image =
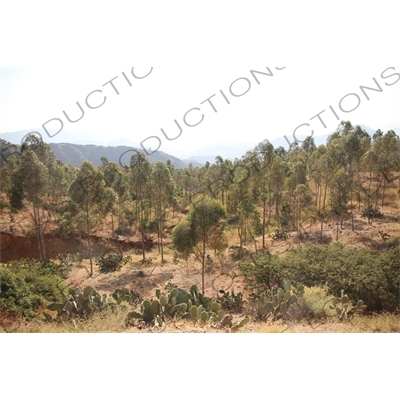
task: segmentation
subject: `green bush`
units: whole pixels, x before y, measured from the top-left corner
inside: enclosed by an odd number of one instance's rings
[[[28,319],[34,318],[37,314],[41,306],[45,306],[48,302],[59,301],[65,289],[62,283],[64,276],[64,272],[60,269],[58,265],[50,261],[41,262],[37,260],[28,260],[13,261],[5,265],[0,265],[0,311],[7,311],[16,316],[21,316]]]
[[[250,253],[247,249],[239,246],[230,246],[229,249],[229,254],[231,258],[233,261],[242,260],[246,258]]]
[[[240,275],[245,278],[246,288],[261,292],[272,289],[279,286],[279,282],[283,282],[284,276],[280,268],[279,261],[279,257],[270,253],[269,251],[264,251],[263,253],[249,261],[245,261],[239,264]]]
[[[260,291],[270,289],[277,286],[279,282],[289,278],[296,285],[301,284],[307,287],[327,287],[329,295],[340,297],[342,289],[348,295],[351,300],[356,302],[361,298],[368,307],[368,311],[395,311],[399,306],[400,262],[400,246],[395,244],[389,247],[387,251],[377,251],[348,248],[338,242],[333,245],[310,245],[293,249],[283,259],[266,252],[252,260],[244,262],[239,265],[240,274],[244,277],[248,288],[255,289]]]
[[[114,272],[119,270],[125,265],[132,260],[130,256],[126,257],[123,257],[123,254],[117,253],[116,254],[112,254],[104,255],[98,258],[97,257],[96,263],[99,267],[100,272],[103,273],[109,273]]]

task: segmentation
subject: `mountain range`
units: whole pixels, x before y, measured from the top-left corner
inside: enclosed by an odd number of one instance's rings
[[[92,141],[92,140],[83,140],[84,134],[79,135],[79,140],[76,133],[63,132],[63,137],[70,138],[72,143],[53,143],[49,139],[49,144],[58,159],[66,163],[80,166],[84,160],[88,160],[98,167],[101,163],[100,159],[103,155],[111,162],[129,165],[130,157],[137,151],[143,152],[138,143],[125,138],[115,139],[106,143]],[[156,152],[148,157],[150,162],[154,163],[160,161],[165,162],[169,159],[176,169],[186,168],[191,164],[195,167],[202,167],[207,161],[211,164],[215,162],[215,159],[218,155],[224,158],[233,160],[242,156],[248,151],[253,149],[259,143],[225,143],[198,149],[191,153],[186,153],[166,148]],[[12,143],[18,145],[23,140],[25,135],[35,130],[25,130],[15,132],[0,134],[2,156],[0,162],[2,165],[5,155],[15,150],[6,150],[6,142]],[[283,137],[271,140],[272,145],[276,148],[281,146],[287,149],[289,147],[289,143],[294,141],[293,137]],[[321,136],[315,136],[314,139],[317,146],[325,143],[331,133]],[[375,133],[375,130],[363,125],[359,125],[371,135]],[[392,129],[400,136],[400,129],[399,127]],[[306,138],[299,136],[298,140],[303,140]],[[178,157],[170,154],[175,153]]]

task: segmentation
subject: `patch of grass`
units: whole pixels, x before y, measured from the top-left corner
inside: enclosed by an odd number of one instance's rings
[[[40,319],[36,319],[32,321],[22,323],[16,332],[21,333],[113,333],[126,332],[127,330],[124,324],[128,311],[120,309],[116,309],[115,311],[110,310],[100,313],[94,314],[91,318],[85,319],[72,319],[62,322],[46,322]]]
[[[311,288],[305,287],[304,295],[303,295],[302,299],[307,307],[309,307],[313,314],[315,318],[324,318],[328,316],[332,316],[336,315],[335,311],[330,310],[328,305],[333,297],[333,296],[328,295],[328,287],[313,287]]]

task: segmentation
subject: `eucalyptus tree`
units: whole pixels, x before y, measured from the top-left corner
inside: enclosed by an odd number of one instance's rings
[[[46,257],[45,241],[44,236],[45,232],[54,212],[59,212],[59,204],[66,200],[67,192],[67,185],[63,169],[63,164],[57,160],[49,145],[40,138],[32,134],[27,136],[21,146],[20,157],[16,161],[13,156],[6,164],[6,168],[11,171],[9,190],[10,203],[14,211],[26,211],[30,216],[34,226],[38,242],[39,258],[43,261]]]
[[[281,157],[275,157],[272,163],[270,171],[270,186],[275,205],[275,219],[280,226],[284,222],[281,214],[283,198],[284,198],[285,180],[289,172],[290,166],[289,162],[286,160],[286,156],[284,155]]]
[[[339,230],[339,221],[342,228],[344,216],[348,209],[349,196],[350,188],[349,176],[343,167],[340,167],[335,173],[332,178],[329,185],[331,197],[330,198],[332,211],[337,217],[337,229],[336,240],[338,240]]]
[[[1,193],[3,193],[8,197],[10,193],[10,190],[12,186],[12,176],[15,170],[17,169],[18,165],[18,160],[15,154],[8,157],[7,158],[0,169],[0,189]]]
[[[293,221],[293,226],[296,231],[300,232],[302,209],[306,198],[307,186],[306,163],[295,156],[291,163],[285,182],[285,188],[286,206],[292,217]]]
[[[130,164],[130,180],[129,185],[132,198],[136,206],[136,215],[137,227],[141,234],[142,244],[142,248],[143,262],[146,258],[145,253],[145,233],[148,220],[149,196],[150,196],[151,184],[150,178],[152,166],[144,153],[136,153],[131,157]]]
[[[320,221],[320,234],[321,240],[323,235],[323,228],[325,219],[331,214],[331,210],[329,209],[327,201],[328,199],[328,187],[336,168],[335,160],[331,159],[329,156],[326,146],[320,145],[313,153],[309,160],[309,169],[310,179],[316,184],[315,209],[312,211],[313,217]]]
[[[232,177],[230,174],[233,168],[231,160],[225,160],[220,156],[216,156],[214,164],[210,165],[206,164],[205,169],[204,181],[208,187],[205,190],[209,192],[210,196],[222,202],[224,206],[226,203],[227,196],[232,179]]]
[[[214,250],[216,245],[222,247],[224,231],[224,220],[226,217],[226,211],[222,203],[214,199],[203,197],[200,201],[193,205],[187,219],[178,224],[173,231],[173,245],[178,252],[187,256],[192,253],[200,263],[202,268],[202,293],[204,296],[205,288],[205,276],[206,258],[208,250]]]
[[[164,256],[163,241],[164,229],[168,211],[168,207],[174,205],[175,191],[175,183],[172,177],[171,170],[167,165],[161,162],[157,162],[152,168],[150,178],[152,189],[152,195],[154,196],[155,208],[155,219],[157,223],[158,233],[158,242],[161,255],[161,262],[164,263]]]
[[[122,168],[118,164],[114,163],[110,163],[103,157],[103,164],[101,168],[104,175],[105,180],[107,187],[111,188],[114,192],[116,196],[116,202],[114,206],[111,211],[112,232],[114,232],[114,216],[116,213],[117,219],[117,224],[119,228],[122,213],[121,211],[123,203],[127,200],[128,188],[128,182],[127,177]]]
[[[100,224],[103,223],[106,217],[110,212],[116,200],[116,196],[113,190],[107,186],[103,173],[90,162],[85,161],[80,168],[76,178],[72,183],[69,189],[69,194],[71,201],[71,213],[68,215],[75,227],[86,236],[88,247],[88,252],[90,263],[90,277],[93,273],[92,236]]]
[[[255,204],[248,199],[244,199],[239,203],[238,210],[238,233],[240,241],[240,248],[247,240],[247,235],[250,236],[254,243],[256,254],[258,250],[257,247],[257,242],[256,237],[261,234],[264,233],[260,217],[260,214]],[[263,245],[265,249],[265,241],[263,241]]]
[[[380,181],[383,181],[382,198],[381,206],[384,207],[386,185],[393,182],[398,178],[400,186],[400,176],[396,175],[400,170],[400,139],[392,129],[385,134],[382,133],[374,135],[374,139],[372,147],[375,157],[377,165],[376,166],[376,174],[377,186]],[[375,207],[377,206],[377,197]]]
[[[26,211],[30,216],[34,226],[38,245],[39,257],[42,261],[46,259],[46,254],[44,234],[49,218],[49,213],[45,210],[46,198],[49,187],[49,172],[46,166],[43,164],[34,151],[28,148],[22,154],[18,160],[15,167],[11,175],[11,184],[9,188],[9,198],[12,211]]]
[[[267,215],[267,203],[271,209],[272,198],[273,199],[271,187],[271,169],[275,159],[276,155],[273,145],[268,140],[264,140],[257,145],[252,152],[247,153],[245,159],[247,159],[249,163],[249,167],[251,170],[251,178],[253,186],[252,190],[253,196],[253,201],[261,201],[262,237],[262,247],[265,248],[266,221]]]
[[[370,143],[370,138],[367,132],[357,125],[354,129],[348,121],[346,124],[345,132],[341,138],[342,155],[341,161],[348,174],[350,189],[350,205],[352,226],[352,230],[354,230],[353,194],[354,190],[355,180],[359,181],[360,173],[359,168],[361,159],[363,155],[368,150]]]

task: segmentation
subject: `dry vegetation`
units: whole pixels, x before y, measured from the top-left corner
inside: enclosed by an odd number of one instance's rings
[[[59,256],[73,255],[68,260],[69,270],[64,282],[71,289],[91,287],[101,294],[109,295],[121,287],[138,292],[142,298],[153,298],[157,289],[164,290],[170,282],[187,291],[194,285],[202,287],[202,266],[205,270],[205,296],[216,298],[221,291],[241,293],[246,302],[256,289],[247,290],[245,279],[239,275],[239,259],[232,257],[229,246],[243,247],[246,252],[245,261],[257,257],[263,248],[262,225],[266,227],[266,249],[280,261],[292,250],[310,245],[342,243],[346,248],[383,252],[400,241],[400,196],[397,152],[391,159],[392,166],[387,167],[377,148],[374,153],[363,148],[359,171],[353,172],[353,150],[347,148],[349,160],[343,162],[335,151],[346,145],[347,135],[339,136],[328,150],[319,148],[311,152],[304,148],[287,153],[286,161],[273,152],[269,174],[261,171],[258,157],[267,152],[256,153],[246,161],[255,175],[241,180],[242,167],[220,159],[214,166],[178,171],[165,164],[152,166],[144,158],[137,166],[125,170],[106,162],[103,167],[109,167],[107,179],[115,178],[107,183],[106,174],[87,162],[79,169],[69,166],[61,166],[47,154],[44,143],[40,144],[49,164],[46,177],[37,178],[37,184],[43,185],[42,199],[34,209],[35,187],[26,176],[30,173],[32,162],[40,172],[45,167],[31,149],[21,155],[21,172],[17,167],[19,161],[15,160],[3,167],[1,176],[9,187],[8,196],[1,194],[0,227],[0,263],[38,257],[38,246],[41,259],[60,260]],[[230,332],[230,328],[209,324],[205,326],[179,320],[161,327],[127,326],[125,322],[131,306],[94,314],[88,319],[45,322],[45,304],[36,318],[30,321],[12,318],[4,309],[0,315],[1,327],[4,331],[33,332]],[[240,332],[400,332],[399,314],[364,315],[347,322],[337,322],[337,317],[325,314],[296,320],[297,324],[281,321],[252,321]],[[210,263],[201,265],[193,255],[195,246],[190,247],[191,255],[187,259],[179,258],[173,244],[173,235],[187,218],[193,197],[213,193],[224,214],[210,231],[214,235],[207,251]],[[101,274],[95,258],[110,252],[120,253],[130,261],[116,272]],[[369,221],[361,215],[367,205],[374,208],[379,207],[384,215]],[[99,192],[89,193],[85,187],[88,178]],[[233,314],[234,321],[239,321],[247,313],[245,309]],[[285,239],[273,240],[274,233],[283,228]],[[58,172],[60,178],[47,185],[52,176],[49,171]],[[24,183],[32,196],[27,200],[21,188]],[[84,203],[89,197],[92,203],[84,216]],[[224,233],[222,219],[232,221]],[[215,178],[226,174],[221,186]],[[18,213],[11,213],[11,198]],[[69,206],[54,201],[62,197]],[[160,238],[163,243],[163,252],[157,243]],[[156,192],[167,181],[169,186]],[[364,134],[357,129],[358,133],[366,143]],[[375,267],[368,264],[367,274]],[[147,249],[143,260],[142,245]],[[321,152],[326,151],[330,158],[325,158]],[[378,137],[373,143],[376,147],[380,142]],[[349,211],[353,212],[354,220],[350,220]],[[371,170],[372,162],[376,163],[375,171]],[[79,177],[87,169],[88,176]],[[398,304],[390,308],[399,311]],[[238,177],[232,179],[234,170]],[[334,175],[330,163],[335,166]],[[91,254],[94,262],[88,262]],[[227,242],[224,247],[223,233]],[[106,201],[100,208],[104,196]],[[32,215],[36,217],[34,225]]]
[[[194,261],[174,260],[174,250],[167,245],[164,252],[165,262],[161,264],[156,245],[146,255],[150,262],[142,263],[142,256],[135,253],[134,249],[123,252],[125,256],[130,256],[133,260],[119,271],[108,274],[101,274],[96,265],[93,277],[89,276],[90,271],[89,262],[85,259],[73,262],[66,284],[71,288],[91,286],[99,292],[108,295],[118,288],[124,287],[139,292],[143,298],[154,297],[155,289],[163,289],[170,281],[185,289],[201,284],[201,267]],[[3,317],[1,330],[10,332],[61,333],[75,332],[134,333],[183,333],[215,333],[230,332],[229,328],[222,329],[211,325],[204,326],[184,321],[171,322],[162,328],[152,327],[125,327],[125,318],[130,309],[123,309],[115,312],[109,311],[95,315],[87,320],[72,319],[66,322],[50,323],[45,321],[41,311],[38,319],[31,321],[14,321]],[[400,332],[400,317],[396,314],[371,315],[357,316],[350,322],[338,322],[336,317],[331,317],[309,321],[305,319],[295,324],[286,323],[282,321],[272,322],[260,322],[252,321],[239,332],[248,333],[358,333]],[[391,235],[391,239],[400,238],[399,212],[398,207],[400,202],[391,197],[392,207],[384,207],[385,218],[369,227],[362,217],[355,220],[356,231],[351,231],[350,221],[346,221],[340,233],[339,241],[350,247],[381,250],[388,244],[380,236],[379,231],[383,230]],[[219,290],[243,292],[246,300],[250,292],[246,291],[243,280],[237,276],[237,262],[231,261],[227,250],[221,262],[217,262],[206,274],[206,295],[211,297],[216,296]],[[309,243],[331,243],[335,241],[336,228],[333,223],[325,225],[323,241],[319,237],[319,229],[317,225],[307,227],[306,236],[300,241],[296,233],[291,231],[289,240],[273,242],[270,237],[267,242],[269,251],[274,254],[284,256],[289,249]],[[229,245],[237,245],[237,236],[233,229],[228,233]],[[6,208],[1,214],[1,226],[9,224],[9,214]],[[27,221],[21,220],[18,227],[26,232],[29,226]],[[98,238],[108,237],[109,228],[98,232]],[[107,241],[104,248],[118,246],[118,242]],[[246,248],[254,254],[254,243],[249,241]],[[165,241],[170,242],[170,236],[166,234]],[[234,320],[239,319],[240,315],[234,315]],[[119,241],[124,241],[125,237],[119,237]],[[130,240],[139,240],[139,236]],[[105,227],[112,222],[108,220]],[[183,214],[177,217],[185,218]],[[273,226],[270,231],[275,231]]]

